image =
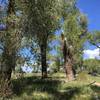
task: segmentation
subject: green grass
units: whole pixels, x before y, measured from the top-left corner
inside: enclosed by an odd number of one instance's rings
[[[95,77],[88,75],[85,73],[83,73],[79,74],[79,75],[75,81],[67,82],[65,82],[66,78],[64,74],[62,73],[58,73],[54,74],[50,77],[44,80],[39,77],[39,75],[34,75],[34,77],[31,73],[31,75],[24,75],[26,76],[18,79],[13,79],[12,82],[14,87],[13,88],[14,94],[12,98],[12,100],[100,100],[100,87],[93,86],[89,85],[91,82],[95,81],[100,82],[100,77]]]

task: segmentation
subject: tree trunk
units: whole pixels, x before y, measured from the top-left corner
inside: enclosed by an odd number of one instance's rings
[[[7,41],[5,42],[4,52],[3,50],[2,59],[2,63],[0,71],[0,79],[1,79],[5,80],[10,81],[11,77],[11,75],[13,67],[15,67],[15,60],[14,62],[15,57],[16,56],[14,55],[13,54],[13,53],[14,52],[8,49],[12,47],[9,47],[10,42],[10,40],[9,43],[5,43],[7,42],[9,42]],[[9,15],[15,14],[15,0],[8,0],[8,6],[7,13],[7,17],[9,17]],[[7,22],[8,27],[9,25],[8,20]],[[9,52],[12,52],[10,55]],[[8,28],[7,32],[9,30]],[[14,57],[12,57],[12,56],[15,56]]]
[[[12,90],[11,77],[12,70],[7,70],[9,71],[0,71],[0,96],[4,98],[9,97],[12,95]]]
[[[8,0],[9,3],[8,8],[7,14],[9,15],[14,14],[15,14],[15,0]]]
[[[10,81],[11,77],[12,70],[8,70],[10,71],[7,71],[3,72],[5,71],[0,71],[0,79],[6,81]]]
[[[68,81],[74,80],[74,75],[73,71],[72,64],[70,59],[69,59],[65,61],[65,69],[66,75],[68,79]]]
[[[46,48],[47,46],[45,42],[44,45],[43,43],[40,47],[41,51],[41,61],[42,73],[42,78],[46,78],[47,76],[47,69],[46,56]]]
[[[12,49],[13,46],[11,45],[12,43],[12,37],[9,36],[11,35],[9,35],[11,31],[11,29],[9,32],[9,29],[12,27],[9,27],[10,23],[13,23],[11,22],[13,21],[9,22],[9,17],[12,17],[9,15],[15,14],[15,0],[8,0],[8,4],[7,15],[8,19],[7,17],[7,24],[6,22],[7,27],[7,31],[6,29],[7,35],[5,35],[4,40],[5,40],[4,43],[4,50],[3,51],[1,64],[0,69],[0,90],[1,88],[0,93],[0,97],[2,94],[3,97],[11,95],[10,93],[11,91],[11,86],[10,88],[11,84],[11,76],[12,70],[15,66],[15,56],[16,52],[15,49],[16,48]]]
[[[9,45],[5,45],[4,52],[3,50],[2,57],[1,65],[0,68],[1,66],[0,70],[1,74],[0,72],[0,76],[2,76],[2,79],[7,80],[5,79],[10,80],[11,79],[11,75],[12,71],[15,67],[16,62],[16,58],[15,53],[16,55],[15,51],[9,50],[10,49]],[[10,52],[11,52],[11,53],[10,54]]]
[[[74,76],[72,62],[72,55],[68,44],[63,34],[61,35],[62,39],[62,48],[64,60],[64,66],[66,74],[67,77],[69,81],[74,80]]]

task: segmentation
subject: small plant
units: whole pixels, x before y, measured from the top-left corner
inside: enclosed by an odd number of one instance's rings
[[[81,80],[85,81],[89,79],[88,78],[87,72],[84,71],[80,73],[79,74],[77,78],[77,80],[81,81]]]

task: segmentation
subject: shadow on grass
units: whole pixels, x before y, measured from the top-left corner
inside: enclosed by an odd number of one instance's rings
[[[60,99],[55,98],[55,100],[70,100],[75,97],[73,96],[80,93],[80,88],[76,87],[66,87],[68,88],[64,89],[64,91],[60,92],[55,96],[58,97]],[[57,96],[57,95],[58,95],[59,96]]]
[[[100,100],[100,87],[96,86],[91,86],[92,91],[93,89],[94,94],[91,99],[92,100]]]
[[[19,79],[13,80],[13,87],[14,85],[13,89],[14,93],[18,96],[20,96],[24,93],[26,93],[28,95],[32,95],[32,93],[36,91],[37,92],[46,92],[51,95],[52,95],[53,98],[47,100],[69,100],[76,94],[80,93],[80,88],[74,87],[68,87],[63,91],[58,91],[62,88],[60,87],[61,85],[61,81],[55,79],[49,78],[45,79],[41,79],[40,77],[31,76],[33,77],[26,77]],[[45,100],[44,98],[43,100]]]

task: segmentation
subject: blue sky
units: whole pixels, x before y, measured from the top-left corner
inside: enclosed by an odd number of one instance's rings
[[[89,22],[88,27],[89,31],[98,30],[100,30],[100,0],[78,0],[77,5],[81,12],[85,13],[88,19],[88,24]]]
[[[100,0],[78,0],[77,5],[77,6],[80,10],[82,12],[87,16],[88,20],[88,30],[91,31],[100,30]],[[91,58],[100,58],[100,56],[98,56],[99,54],[99,49],[98,49],[94,46],[89,44],[88,42],[86,45],[86,49],[88,50],[84,50],[84,59]]]

